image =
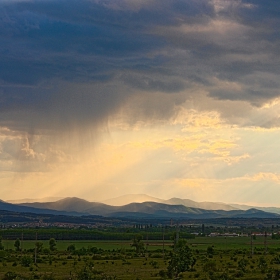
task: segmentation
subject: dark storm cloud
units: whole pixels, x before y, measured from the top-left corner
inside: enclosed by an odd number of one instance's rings
[[[2,125],[25,129],[30,125],[35,128],[62,128],[74,122],[84,124],[98,121],[105,118],[117,109],[137,91],[174,93],[186,90],[186,100],[188,95],[187,90],[192,87],[206,89],[211,97],[219,99],[242,100],[255,104],[278,96],[279,80],[275,77],[279,76],[279,18],[280,4],[275,1],[212,1],[208,0],[176,1],[167,0],[137,1],[114,0],[110,1],[78,1],[74,0],[50,1],[41,0],[33,1],[0,1],[0,113]],[[240,90],[226,88],[222,86],[223,82],[234,82],[239,84]],[[145,107],[145,101],[140,104]],[[266,79],[261,79],[262,74]]]
[[[1,58],[1,76],[4,81],[11,83],[33,84],[43,79],[60,76],[64,79],[84,79],[88,74],[92,79],[96,73],[98,78],[101,73],[129,67],[137,68],[140,61],[144,58],[146,68],[154,64],[154,59],[148,59],[147,52],[163,48],[166,44],[162,38],[149,34],[149,30],[157,25],[177,25],[183,20],[190,20],[200,14],[207,13],[211,6],[207,5],[205,1],[180,1],[173,3],[169,1],[160,2],[139,11],[132,11],[128,9],[113,9],[103,1],[98,2],[88,1],[71,1],[42,1],[2,3],[2,15],[0,25],[0,33],[2,37]],[[121,7],[122,1],[112,1]],[[84,67],[84,73],[77,70]]]

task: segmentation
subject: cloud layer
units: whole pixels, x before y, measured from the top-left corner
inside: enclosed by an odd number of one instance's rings
[[[224,163],[212,172],[217,179],[222,169],[238,177],[255,176],[263,171],[254,166],[247,174],[229,170],[228,166],[241,164],[254,158],[256,151],[250,151],[248,139],[255,133],[262,139],[261,133],[277,133],[280,124],[279,107],[279,94],[280,5],[277,1],[243,0],[177,0],[141,0],[137,1],[117,0],[108,1],[90,0],[49,0],[18,0],[10,1],[0,0],[0,173],[6,178],[13,178],[15,173],[35,172],[32,181],[39,174],[69,168],[77,172],[77,182],[85,175],[84,188],[89,191],[93,185],[98,188],[103,184],[112,184],[112,180],[134,168],[147,178],[147,183],[141,183],[141,178],[129,183],[149,188],[157,188],[153,182],[163,185],[168,181],[185,180],[187,175],[182,167],[187,159],[193,168],[203,161],[211,162],[205,170],[214,162]],[[155,171],[156,175],[149,177],[147,169],[142,166],[147,159],[155,163],[175,161],[177,157],[176,169],[165,179],[163,172]],[[85,164],[90,171],[93,165],[102,173],[96,162],[102,162],[103,170],[110,170],[113,174],[107,178],[104,174],[91,185],[89,173],[79,173],[77,166]],[[117,155],[120,146],[126,160],[115,170],[110,161],[109,151]],[[151,157],[145,158],[135,151],[135,146],[146,151]],[[269,165],[271,151],[263,160]],[[264,167],[269,174],[277,169]],[[128,159],[127,154],[135,155],[135,160]],[[138,132],[138,140],[130,135]],[[198,169],[193,173],[200,180]],[[7,180],[5,184],[16,185],[16,179],[12,184]],[[51,180],[48,186],[58,185]],[[232,138],[221,132],[226,130]],[[255,142],[255,150],[260,148]],[[155,135],[153,140],[148,135]]]
[[[73,1],[1,1],[1,17],[0,21],[1,43],[0,63],[1,87],[1,110],[4,121],[9,122],[12,117],[10,111],[17,111],[17,116],[21,121],[34,113],[38,116],[44,115],[41,121],[45,126],[45,114],[50,114],[58,118],[83,122],[87,119],[94,121],[114,112],[115,108],[121,107],[125,99],[139,91],[159,92],[169,94],[184,92],[184,97],[178,102],[183,102],[196,90],[204,90],[210,97],[222,100],[244,100],[255,105],[259,105],[278,96],[279,80],[279,18],[276,12],[279,4],[274,1],[187,1],[139,1],[133,4],[126,1]]]

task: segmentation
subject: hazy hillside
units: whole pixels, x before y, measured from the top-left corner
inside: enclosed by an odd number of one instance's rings
[[[94,209],[98,212],[102,211],[102,208],[106,214],[111,207],[111,206],[100,203],[94,202],[90,202],[86,200],[74,197],[70,198],[65,198],[54,202],[50,202],[40,203],[39,202],[33,203],[26,203],[20,204],[20,205],[38,208],[43,209],[50,209],[62,211],[73,211],[78,212],[89,213],[93,212],[89,209]]]
[[[28,203],[20,203],[20,205],[34,207],[42,209],[53,209],[59,211],[72,211],[79,212],[90,213],[90,214],[94,212],[101,216],[103,212],[104,213],[108,213],[116,211],[118,209],[113,207],[126,206],[133,203],[154,202],[170,205],[182,205],[186,207],[197,208],[208,210],[222,210],[226,211],[237,210],[248,210],[253,208],[267,212],[272,213],[280,214],[280,208],[274,207],[259,207],[247,205],[235,204],[227,204],[219,202],[197,202],[189,199],[173,198],[166,200],[161,199],[143,194],[128,194],[120,197],[104,200],[103,203],[99,202],[90,202],[83,199],[77,198],[66,198],[51,202],[34,202],[30,199],[24,199],[32,201]],[[16,201],[13,203],[18,203],[18,200],[9,200],[12,201]],[[42,200],[49,199],[46,198]]]
[[[164,201],[164,200],[143,194],[127,194],[129,195],[125,195],[114,198],[108,199],[101,202],[103,203],[114,206],[121,206],[126,205],[132,203],[139,203],[152,201],[150,202],[156,202],[163,203]]]
[[[143,194],[129,194],[118,197],[102,201],[103,203],[114,206],[123,206],[132,203],[155,202],[172,205],[183,205],[187,207],[198,208],[208,210],[223,210],[227,211],[236,210],[248,210],[253,208],[267,212],[272,213],[280,214],[280,208],[274,207],[260,207],[247,205],[235,204],[228,204],[220,202],[197,202],[189,199],[173,198],[167,200],[161,199]]]
[[[162,203],[172,205],[183,205],[187,207],[191,207],[204,209],[209,210],[223,210],[227,211],[232,210],[236,210],[240,208],[236,207],[227,204],[216,202],[196,202],[192,200],[189,199],[173,198],[167,200],[161,199],[143,194],[127,194],[129,195],[124,195],[119,197],[106,200],[102,201],[103,203],[114,206],[121,206],[126,205],[131,203],[154,202]],[[246,210],[250,208],[253,208],[249,206]]]
[[[8,200],[5,202],[16,204],[26,203],[43,202],[52,202],[57,201],[63,199],[62,197],[44,197],[46,198],[31,199],[27,198],[14,200]]]
[[[247,210],[253,208],[267,212],[272,213],[280,214],[280,208],[276,207],[263,207],[253,206],[237,204],[231,204],[231,206],[238,208],[242,210]]]
[[[254,217],[271,218],[280,217],[276,214],[267,213],[263,211],[252,209],[246,211],[240,210],[232,210],[228,211],[222,210],[207,210],[199,208],[187,207],[181,204],[177,205],[153,202],[132,203],[122,206],[112,206],[101,203],[91,202],[73,197],[75,198],[66,198],[56,202],[44,203],[32,203],[22,204],[22,206],[14,205],[16,207],[22,207],[37,208],[41,210],[52,210],[68,212],[78,212],[81,214],[86,214],[107,216],[116,217],[151,217],[171,217],[200,218],[245,217]]]
[[[156,207],[152,207],[151,203],[148,202],[148,206],[144,201],[141,206],[133,204],[134,210],[138,211],[129,211],[129,209],[120,207],[119,212],[110,213],[109,216],[113,217],[117,217],[142,218],[170,218],[203,219],[228,218],[278,218],[279,215],[258,210],[254,209],[250,209],[246,211],[240,210],[233,210],[229,211],[219,210],[207,210],[196,208],[188,208],[181,205],[179,207],[175,205],[168,205],[171,207],[167,207],[167,205],[156,205]]]
[[[77,212],[71,211],[72,212],[64,211],[57,211],[53,209],[48,209],[42,208],[40,209],[36,207],[30,207],[22,205],[13,204],[1,201],[0,202],[0,210],[16,212],[23,213],[31,213],[44,214],[63,215],[82,215]]]
[[[247,205],[235,204],[228,204],[217,202],[197,202],[189,199],[173,198],[167,200],[161,199],[144,194],[129,194],[118,197],[105,200],[101,202],[90,202],[86,205],[85,200],[78,198],[72,198],[77,200],[75,202],[75,207],[72,206],[73,200],[70,202],[70,198],[48,197],[37,199],[31,199],[27,198],[18,200],[7,200],[6,202],[14,204],[20,204],[26,206],[30,206],[43,209],[43,208],[60,210],[67,209],[64,211],[76,211],[81,212],[93,207],[94,205],[101,204],[105,204],[113,206],[123,206],[131,203],[154,202],[162,203],[172,205],[183,205],[187,207],[199,208],[207,210],[223,210],[227,211],[234,210],[247,210],[253,208],[261,210],[267,212],[280,214],[280,208],[274,207],[260,207]],[[57,203],[52,204],[52,202],[59,202]]]
[[[50,209],[62,211],[74,211],[88,214],[97,215],[106,215],[111,214],[117,212],[131,212],[148,213],[152,214],[158,211],[163,211],[175,213],[185,212],[183,213],[193,212],[193,210],[188,210],[188,208],[182,205],[171,205],[160,203],[154,202],[132,203],[126,205],[120,206],[114,206],[103,204],[104,203],[89,202],[85,200],[73,197],[75,198],[66,198],[55,202],[43,203],[30,203],[20,204],[23,206],[27,206],[35,208],[44,209]]]
[[[176,204],[181,204],[187,207],[191,207],[204,209],[209,210],[223,210],[228,211],[233,210],[237,210],[240,208],[233,207],[233,206],[222,203],[216,202],[196,202],[192,200],[188,199],[172,198],[168,200],[163,201],[165,202],[163,203],[175,205]]]

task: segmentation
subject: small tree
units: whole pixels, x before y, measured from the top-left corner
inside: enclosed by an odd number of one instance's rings
[[[37,242],[35,243],[36,251],[37,253],[41,253],[43,248],[43,242]]]
[[[53,238],[52,237],[49,241],[49,247],[50,251],[55,251],[56,249],[56,240]]]
[[[76,248],[74,244],[72,244],[67,247],[67,251],[72,252],[73,252],[77,249]]]
[[[187,246],[187,240],[183,238],[179,238],[177,242],[178,243],[174,242],[174,246],[173,247],[175,251],[180,248],[183,247]]]
[[[32,263],[32,258],[29,256],[23,256],[21,259],[21,265],[24,267],[29,267]]]
[[[14,244],[14,246],[16,250],[16,251],[20,251],[20,247],[21,243],[20,245],[20,240],[17,238]]]
[[[87,264],[82,269],[77,272],[76,278],[79,280],[91,280],[95,278],[93,273],[94,273],[93,268],[94,267]]]
[[[167,269],[167,274],[169,278],[177,278],[179,274],[186,271],[190,271],[196,263],[196,259],[194,258],[191,249],[186,245],[179,247],[176,248],[176,251],[172,252],[171,255]]]
[[[134,237],[133,241],[132,239],[133,243],[130,245],[133,247],[135,247],[137,253],[139,253],[143,251],[144,249],[144,243],[142,241],[142,235],[138,234],[135,236]]]

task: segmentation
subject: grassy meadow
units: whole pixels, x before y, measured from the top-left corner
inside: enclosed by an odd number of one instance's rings
[[[114,250],[127,249],[131,249],[131,241],[121,241],[123,240],[117,241],[99,241],[77,240],[57,240],[56,243],[56,247],[58,251],[66,251],[69,245],[74,244],[76,249],[86,248],[91,247],[95,247],[99,248],[103,250]],[[161,240],[157,241],[147,241],[143,241],[145,248],[148,247],[148,250],[153,250],[162,249],[163,243]],[[22,243],[22,248],[27,250],[34,248],[35,244],[35,240],[24,240]],[[14,244],[16,240],[3,240],[2,243],[6,249],[15,249]],[[173,243],[168,240],[164,242],[165,244],[165,249],[171,249],[170,247]],[[43,246],[44,248],[48,248],[49,244],[49,240],[42,240]]]
[[[10,280],[15,279],[101,279],[133,279],[137,280],[144,279],[168,279],[167,269],[170,258],[170,254],[173,250],[171,241],[165,241],[163,254],[163,240],[143,240],[143,250],[137,253],[131,241],[90,241],[70,240],[56,241],[55,251],[49,251],[49,240],[37,241],[42,242],[43,246],[37,254],[35,264],[35,241],[24,240],[22,244],[22,251],[16,251],[14,246],[15,240],[1,240],[5,250],[0,251],[0,279]],[[199,237],[187,241],[187,245],[191,250],[195,263],[193,267],[171,279],[244,279],[250,280],[257,279],[271,280],[280,279],[277,275],[280,265],[280,240],[267,239],[267,249],[265,249],[264,237],[257,237],[253,242],[254,255],[251,255],[251,239],[247,237]],[[73,250],[69,250],[70,245],[74,245]]]
[[[206,250],[208,246],[214,246],[218,250],[242,249],[246,249],[250,250],[251,246],[251,237],[197,237],[194,239],[186,241],[190,247],[194,249]],[[131,249],[131,240],[104,240],[106,241],[100,240],[56,240],[56,247],[58,251],[62,251],[66,250],[69,245],[75,244],[76,249],[86,248],[91,247],[96,247],[105,250]],[[163,245],[163,240],[142,240],[146,248],[147,245],[149,250],[155,250],[162,249]],[[267,247],[273,249],[280,248],[280,239],[271,239],[271,237],[267,237]],[[27,249],[26,250],[34,248],[36,241],[32,240],[24,240],[21,244],[23,250]],[[264,248],[264,237],[257,237],[253,242],[253,247],[260,249]],[[3,240],[2,243],[5,249],[15,249],[14,244],[16,240]],[[164,246],[166,250],[170,250],[173,243],[173,240],[164,240]],[[49,244],[49,240],[38,240],[43,243],[43,248],[48,248]]]

